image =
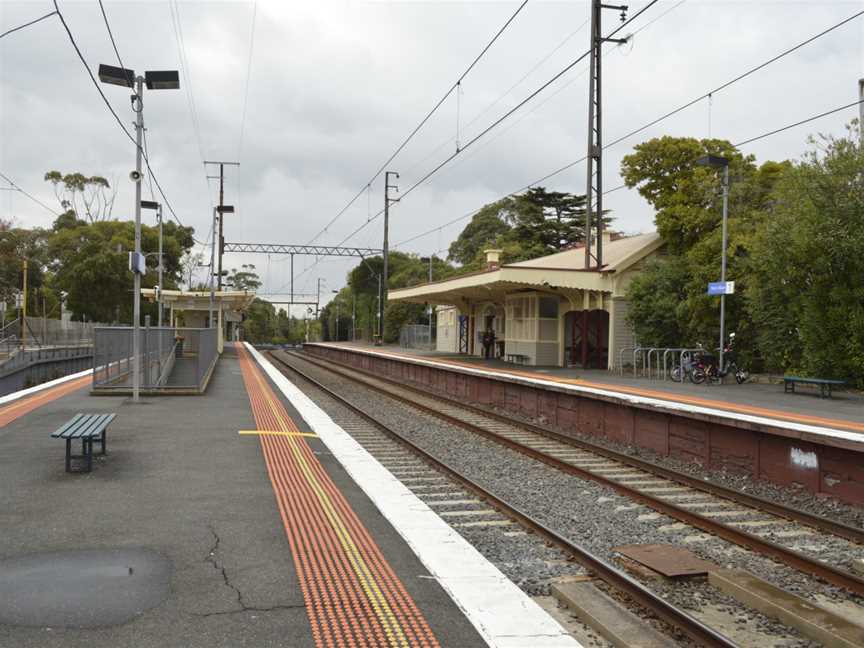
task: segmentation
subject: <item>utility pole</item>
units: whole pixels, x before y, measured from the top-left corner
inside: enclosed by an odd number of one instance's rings
[[[861,141],[863,147],[864,145],[864,77],[858,80],[859,92],[859,134]]]
[[[602,220],[603,216],[602,201],[603,188],[602,179],[602,103],[601,62],[602,46],[604,42],[626,43],[626,39],[603,38],[601,26],[602,9],[612,9],[620,11],[622,23],[626,18],[627,6],[602,4],[601,0],[592,0],[588,119],[587,174],[585,230],[585,269],[592,267],[592,256],[599,270],[602,265]],[[592,254],[592,227],[596,220],[596,254]]]
[[[384,316],[388,286],[389,239],[389,208],[391,203],[399,202],[399,199],[391,199],[389,196],[390,189],[398,191],[398,187],[390,184],[390,176],[394,176],[399,180],[399,174],[391,171],[385,171],[384,227],[383,244],[382,248],[383,264],[383,279],[379,288],[379,344],[383,344]]]
[[[215,278],[214,274],[215,264],[215,242],[217,211],[219,207],[215,207],[213,211],[213,217],[211,243],[210,276],[209,320],[208,328],[214,328],[214,316],[215,294]]]
[[[162,207],[160,203],[157,210],[158,223],[159,225],[159,248],[158,282],[159,290],[157,304],[158,302],[158,327],[161,328],[163,319],[163,298],[162,294],[164,289],[163,282],[163,222]]]
[[[319,316],[320,308],[320,300],[321,284],[322,278],[319,277],[317,280],[316,304],[315,316],[317,320]]]
[[[141,366],[140,349],[140,302],[141,276],[144,264],[144,260],[141,254],[141,199],[142,157],[143,153],[142,140],[144,126],[143,121],[143,89],[144,77],[139,75],[136,79],[135,95],[133,99],[133,108],[136,113],[136,165],[135,188],[135,215],[133,275],[134,279],[133,324],[133,402],[138,403],[140,399]]]
[[[352,290],[352,325],[351,340],[352,342],[356,341],[356,292]]]
[[[206,176],[209,178],[214,178],[218,177],[220,183],[218,212],[219,214],[218,237],[219,244],[218,265],[218,289],[221,293],[222,287],[222,259],[224,252],[224,246],[223,225],[224,213],[232,213],[225,210],[224,199],[224,169],[225,165],[240,166],[240,162],[224,161],[208,161],[204,161],[205,166],[210,165],[219,165],[219,176]]]
[[[22,351],[26,345],[26,336],[27,324],[26,320],[27,314],[27,302],[28,280],[28,259],[23,259],[23,286],[22,305],[21,336]]]

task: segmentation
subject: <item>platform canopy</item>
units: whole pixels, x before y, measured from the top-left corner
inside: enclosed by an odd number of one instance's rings
[[[624,272],[632,268],[662,245],[662,240],[656,232],[619,238],[604,243],[604,265],[600,268],[584,268],[584,245],[547,256],[520,262],[491,267],[485,270],[448,279],[390,291],[388,300],[441,305],[457,305],[485,300],[500,301],[507,294],[526,289],[552,292],[564,295],[571,295],[583,292],[618,294],[623,290]]]
[[[173,290],[163,290],[162,295],[162,303],[179,311],[209,311],[211,292],[207,291],[192,292]],[[214,307],[226,311],[242,312],[247,310],[255,298],[255,293],[251,291],[214,291]],[[156,302],[156,290],[152,288],[141,288],[141,296],[151,302]]]

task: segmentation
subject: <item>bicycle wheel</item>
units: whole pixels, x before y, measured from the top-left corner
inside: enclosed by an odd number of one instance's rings
[[[673,381],[678,382],[683,382],[684,374],[682,367],[679,365],[677,365],[672,368],[670,376]]]
[[[691,373],[690,376],[691,381],[695,384],[700,384],[704,383],[706,378],[706,374],[704,370],[700,368],[694,368]]]
[[[742,384],[748,380],[750,376],[748,371],[736,367],[735,376],[737,384]]]

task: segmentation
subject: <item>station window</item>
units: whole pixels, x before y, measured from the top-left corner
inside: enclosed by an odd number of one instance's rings
[[[557,319],[558,317],[559,300],[554,297],[541,297],[539,300],[539,318],[552,318]]]

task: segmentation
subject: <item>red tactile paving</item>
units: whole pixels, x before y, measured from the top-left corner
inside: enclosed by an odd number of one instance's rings
[[[246,350],[237,345],[244,382],[250,399],[258,430],[277,434],[260,434],[259,438],[305,600],[315,643],[319,648],[340,648],[389,646],[435,648],[439,645],[426,620],[366,529],[316,457],[265,378]]]

